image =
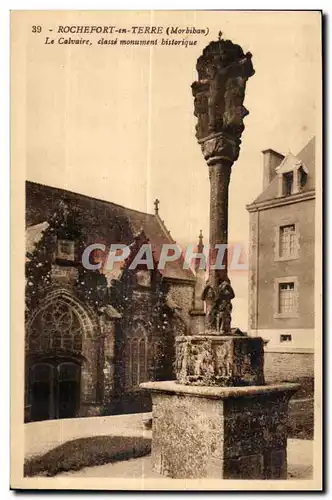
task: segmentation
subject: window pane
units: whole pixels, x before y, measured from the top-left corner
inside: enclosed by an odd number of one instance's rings
[[[295,296],[294,283],[280,283],[279,286],[279,313],[291,313],[295,311]]]
[[[295,229],[295,225],[289,225],[280,227],[280,257],[291,257],[296,255],[296,240],[295,238],[296,234]]]
[[[293,190],[293,172],[290,172],[283,174],[283,194],[284,196],[288,196],[292,194]]]
[[[289,334],[281,334],[280,337],[280,342],[291,342],[292,340],[292,336]]]

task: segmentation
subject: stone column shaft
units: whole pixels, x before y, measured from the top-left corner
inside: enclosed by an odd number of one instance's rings
[[[209,237],[211,256],[211,263],[215,264],[217,256],[218,250],[214,247],[218,244],[228,245],[228,204],[229,186],[232,162],[225,160],[213,165],[209,166],[210,188],[210,239]],[[209,274],[209,281],[214,289],[227,277],[227,251],[225,251],[223,262],[225,269],[210,269]]]
[[[241,142],[241,136],[244,129],[243,119],[250,112],[243,106],[247,81],[254,73],[251,53],[244,53],[242,48],[229,40],[223,40],[221,32],[219,40],[211,43],[204,49],[202,55],[198,58],[196,66],[199,79],[191,85],[194,98],[194,113],[197,118],[196,131],[196,137],[201,148],[203,156],[209,168],[210,186],[210,247],[209,278],[201,298],[205,301],[206,319],[206,329],[211,333],[226,335],[232,335],[231,321],[232,301],[235,295],[228,276],[227,271],[228,217],[228,195],[231,170],[233,163],[238,159]]]

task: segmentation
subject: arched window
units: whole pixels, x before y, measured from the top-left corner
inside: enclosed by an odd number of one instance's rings
[[[68,351],[76,353],[80,353],[82,349],[82,329],[81,324],[77,315],[73,308],[63,301],[59,300],[53,303],[46,308],[40,311],[34,320],[29,332],[29,348],[30,352],[39,352],[43,353],[51,351]]]
[[[139,324],[132,330],[132,337],[127,338],[127,352],[126,375],[126,386],[127,390],[137,390],[140,383],[149,380],[148,367],[148,340],[146,331],[143,325]]]

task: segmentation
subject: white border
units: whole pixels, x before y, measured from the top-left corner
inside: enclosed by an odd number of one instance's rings
[[[219,1],[200,1],[182,2],[178,0],[169,0],[165,2],[135,2],[131,0],[123,0],[117,3],[104,0],[85,1],[61,0],[47,3],[47,9],[45,1],[38,0],[27,2],[23,0],[9,2],[3,1],[0,8],[0,33],[1,41],[0,45],[2,66],[1,89],[1,140],[2,172],[0,188],[1,240],[2,238],[1,253],[3,266],[1,276],[2,285],[0,302],[2,310],[1,318],[2,336],[1,346],[3,354],[1,361],[1,378],[2,382],[1,403],[2,408],[1,417],[1,452],[2,456],[0,477],[1,491],[1,498],[7,498],[14,494],[8,490],[9,486],[9,292],[9,261],[8,257],[9,249],[9,168],[10,161],[9,148],[9,31],[9,9],[30,10],[71,9],[78,10],[110,10],[110,7],[119,10],[159,9],[166,10],[182,10],[186,9],[197,10],[205,9],[216,10],[229,7]],[[269,9],[321,9],[328,14],[331,3],[326,0],[321,1],[319,5],[312,1],[300,1],[281,0],[267,4]],[[266,9],[266,2],[260,1],[249,2],[233,0],[231,4],[232,10],[239,9]],[[328,80],[328,70],[331,66],[331,49],[328,40],[326,70]],[[331,460],[327,465],[325,473],[327,478],[331,477]],[[330,215],[329,221],[332,215],[331,203],[328,203],[326,216]],[[331,296],[332,289],[330,291],[331,279],[327,286],[327,297]],[[292,493],[280,492],[285,499]],[[330,114],[331,99],[325,113]],[[325,162],[325,169],[327,170],[328,160],[326,155]],[[328,354],[330,354],[332,344],[330,340]],[[223,496],[230,497],[229,493],[223,492]],[[331,393],[332,391],[332,384],[329,384]],[[329,181],[325,189],[330,187]],[[29,494],[30,498],[37,494]],[[328,144],[327,136],[324,141]],[[62,494],[63,498],[69,494]],[[328,321],[325,329],[328,330]],[[331,243],[329,237],[327,243]],[[330,279],[330,271],[327,275]],[[328,378],[327,372],[324,377]]]

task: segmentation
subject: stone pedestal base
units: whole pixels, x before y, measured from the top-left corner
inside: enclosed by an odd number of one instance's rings
[[[230,387],[228,386],[264,385],[264,341],[261,337],[211,335],[204,335],[176,336],[176,363],[175,368],[177,381],[182,384]]]
[[[149,382],[141,384],[142,388],[151,391],[153,407],[152,442],[152,457],[153,469],[160,474],[174,478],[275,479],[287,479],[287,459],[286,455],[288,402],[293,393],[299,388],[299,384],[283,384],[255,387],[245,387],[231,388],[186,386],[172,381],[168,382]]]

